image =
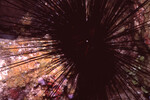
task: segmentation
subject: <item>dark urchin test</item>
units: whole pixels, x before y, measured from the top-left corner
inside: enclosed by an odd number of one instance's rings
[[[66,72],[72,74],[65,74],[64,78],[69,76],[69,80],[74,80],[76,75],[78,76],[78,80],[75,94],[73,100],[111,100],[116,95],[120,100],[126,98],[130,100],[141,100],[144,98],[135,89],[143,87],[147,91],[145,95],[149,95],[149,85],[141,81],[143,77],[145,77],[144,81],[149,82],[150,76],[150,71],[145,62],[138,60],[139,56],[140,57],[148,58],[149,52],[148,46],[145,44],[143,35],[149,26],[148,25],[147,21],[144,20],[144,11],[140,13],[141,9],[146,9],[147,5],[149,4],[149,0],[144,0],[141,2],[137,0],[22,0],[18,1],[12,0],[13,1],[6,0],[4,1],[0,1],[3,7],[0,19],[0,32],[11,36],[36,37],[42,38],[45,34],[49,34],[53,43],[49,46],[54,48],[55,50],[49,52],[47,55],[60,55],[61,63],[67,62],[66,66],[71,66],[65,69],[70,71]],[[27,13],[29,13],[32,18],[32,24],[26,24],[20,23],[19,19]],[[20,27],[23,27],[29,34],[24,34],[20,31]],[[9,14],[5,11],[11,9]],[[136,74],[136,79],[134,75],[130,75],[130,73]],[[137,82],[137,85],[134,84],[133,80]],[[2,38],[6,35],[1,35]],[[139,18],[143,17],[143,20]]]

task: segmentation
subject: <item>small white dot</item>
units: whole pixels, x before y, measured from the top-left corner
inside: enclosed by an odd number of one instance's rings
[[[45,5],[48,5],[46,1]]]
[[[90,41],[86,40],[87,43]]]

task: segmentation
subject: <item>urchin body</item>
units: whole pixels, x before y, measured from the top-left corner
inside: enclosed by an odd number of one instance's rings
[[[136,14],[140,8],[141,8],[150,0],[145,0],[141,5],[136,8],[134,7],[136,3],[131,0],[88,0],[47,0],[36,0],[38,1],[25,0],[19,1],[15,3],[8,0],[6,0],[6,5],[10,4],[12,8],[16,9],[19,11],[18,15],[14,16],[8,13],[7,17],[11,19],[7,21],[5,17],[1,17],[1,21],[0,26],[4,26],[0,30],[5,33],[7,33],[10,35],[32,37],[42,37],[46,34],[49,34],[51,40],[53,41],[51,45],[46,45],[47,56],[53,56],[59,55],[60,59],[53,65],[65,64],[64,70],[64,74],[59,75],[65,76],[59,80],[63,81],[66,78],[70,79],[74,85],[74,78],[79,75],[75,96],[74,100],[107,100],[109,96],[115,92],[119,94],[121,89],[115,88],[122,86],[122,88],[126,87],[133,95],[138,93],[135,90],[133,93],[134,87],[133,83],[129,80],[134,80],[133,76],[128,76],[128,71],[133,73],[134,69],[139,71],[136,72],[137,76],[141,76],[141,72],[146,71],[142,73],[143,77],[145,72],[149,78],[148,71],[144,67],[142,71],[137,69],[136,65],[137,66],[143,66],[144,64],[136,60],[139,55],[145,56],[148,52],[147,47],[143,46],[143,41],[140,33],[137,40],[135,37],[142,27],[146,26],[145,24],[137,25],[134,24],[135,19],[137,19]],[[31,24],[24,24],[17,20],[24,15],[24,13],[28,13],[32,18]],[[31,34],[22,34],[19,28],[22,27]],[[55,50],[47,50],[50,48]],[[129,96],[124,92],[127,97]],[[106,87],[110,89],[106,90]]]

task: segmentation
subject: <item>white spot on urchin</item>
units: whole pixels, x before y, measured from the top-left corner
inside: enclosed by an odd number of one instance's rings
[[[86,40],[86,43],[90,42],[88,41],[90,40]]]
[[[47,1],[46,3],[45,1],[45,5],[48,5]]]

